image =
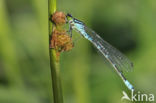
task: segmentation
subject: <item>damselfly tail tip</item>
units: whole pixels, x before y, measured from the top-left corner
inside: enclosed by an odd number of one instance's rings
[[[128,88],[129,89],[132,91],[134,91],[134,86],[133,88],[132,84],[129,84],[131,83],[127,80],[126,79],[125,84]]]

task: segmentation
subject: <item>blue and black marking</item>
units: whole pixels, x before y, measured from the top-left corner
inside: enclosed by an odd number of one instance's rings
[[[125,84],[128,88],[129,89],[132,91],[134,91],[134,87],[132,86],[128,80],[125,80],[124,84],[125,82]]]
[[[71,17],[73,19],[69,20],[70,26],[70,28],[71,26],[73,30],[75,27],[77,31],[81,33],[79,34],[83,34],[81,35],[90,41],[92,41],[92,37],[89,36],[86,32],[84,28],[84,26],[85,24],[81,21],[72,17],[72,15],[68,13],[67,16]]]
[[[126,64],[130,65],[130,67],[133,67],[132,63],[128,61],[128,59],[118,51],[115,49],[100,37],[100,36],[90,29],[85,30],[87,29],[85,28],[87,28],[83,22],[77,19],[73,18],[71,14],[67,14],[68,23],[70,24],[71,29],[75,29],[77,31],[84,37],[88,40],[92,42],[96,47],[107,59],[112,65],[125,84],[128,88],[129,89],[133,91],[134,89],[134,88],[130,83],[124,76],[122,72],[120,67],[125,65]],[[123,62],[124,59],[127,62]]]

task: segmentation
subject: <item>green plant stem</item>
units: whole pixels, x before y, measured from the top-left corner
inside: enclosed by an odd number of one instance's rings
[[[52,77],[53,93],[54,99],[54,103],[63,103],[63,98],[61,85],[60,72],[59,57],[60,56],[56,54],[58,53],[53,49],[49,49],[50,59],[51,76]],[[49,0],[48,4],[49,8],[48,6],[48,12],[49,16],[47,17],[51,18],[50,17],[56,10],[56,0]],[[51,40],[52,32],[52,24],[50,20],[48,21],[49,25],[49,40]]]

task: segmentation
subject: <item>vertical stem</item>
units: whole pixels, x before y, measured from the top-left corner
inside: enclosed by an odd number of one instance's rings
[[[48,4],[48,17],[50,17],[56,10],[56,0],[47,0],[49,1]],[[51,37],[52,29],[52,21],[51,23],[49,19],[48,24],[49,22],[49,34]]]
[[[54,103],[63,103],[63,98],[61,85],[60,72],[59,57],[60,56],[56,54],[58,53],[53,49],[49,49],[50,59],[50,63],[51,73],[52,79],[53,91],[54,99]],[[56,0],[49,0],[48,5],[48,12],[49,16],[47,17],[51,18],[50,17],[56,10]],[[49,40],[51,40],[52,32],[52,24],[50,20],[48,21],[49,25]]]

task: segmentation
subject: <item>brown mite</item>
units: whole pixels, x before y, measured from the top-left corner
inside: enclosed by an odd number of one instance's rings
[[[68,51],[72,49],[73,47],[73,45],[71,37],[67,34],[65,30],[59,31],[55,28],[54,29],[52,34],[52,38],[50,47],[53,48],[59,52]]]
[[[56,11],[52,16],[52,21],[57,25],[64,25],[66,22],[66,15],[62,12],[60,12]]]

